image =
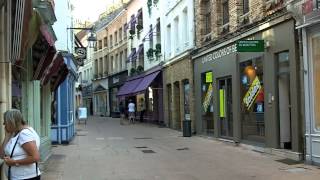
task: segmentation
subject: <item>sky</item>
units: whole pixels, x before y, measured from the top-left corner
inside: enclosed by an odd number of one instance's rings
[[[108,5],[112,4],[113,2],[117,2],[117,0],[71,0],[72,4],[74,5],[74,9],[73,14],[76,19],[82,20],[96,21],[101,13],[102,13],[107,9]]]

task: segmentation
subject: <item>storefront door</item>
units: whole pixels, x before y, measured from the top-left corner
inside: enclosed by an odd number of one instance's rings
[[[232,100],[232,81],[231,77],[227,77],[229,78],[220,79],[218,82],[219,92],[218,102],[219,106],[219,116],[220,132],[220,136],[222,137],[229,138],[233,137],[233,119]]]
[[[280,147],[284,149],[292,149],[291,130],[291,105],[290,98],[291,100],[290,87],[290,72],[289,53],[290,52],[286,51],[277,54],[278,72],[277,76],[278,86],[278,112],[278,116],[280,132]]]
[[[309,70],[309,75],[306,84],[309,89],[308,94],[306,94],[306,98],[309,98],[309,104],[307,101],[306,110],[306,132],[307,156],[307,160],[320,165],[320,77],[320,50],[319,52],[320,46],[320,35],[319,31],[317,32],[311,32],[308,41],[308,49],[309,59],[307,59],[308,66]]]

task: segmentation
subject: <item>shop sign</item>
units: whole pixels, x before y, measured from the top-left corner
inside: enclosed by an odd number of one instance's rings
[[[264,52],[264,40],[240,40],[238,41],[237,42],[237,52]]]
[[[212,72],[207,72],[206,75],[206,83],[212,83],[213,81],[213,77]]]
[[[215,51],[211,53],[210,53],[202,58],[202,62],[203,64],[214,60],[230,54],[236,52],[237,52],[237,44],[233,44],[233,45],[223,48],[217,51]]]
[[[261,84],[257,76],[252,83],[249,89],[245,95],[243,99],[243,102],[247,108],[248,109],[250,109],[257,96],[258,95],[260,90],[261,90]]]
[[[145,94],[138,94],[137,96],[136,94],[137,109],[138,113],[139,112],[143,110],[145,110]]]
[[[213,87],[211,82],[210,84],[207,91],[203,104],[204,111],[206,112],[208,108],[208,107],[210,104],[212,97]]]

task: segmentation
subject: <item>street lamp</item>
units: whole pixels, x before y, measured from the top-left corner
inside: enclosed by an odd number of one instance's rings
[[[84,30],[88,30],[90,31],[90,35],[87,39],[89,46],[89,48],[96,48],[97,40],[95,33],[93,31],[93,27],[89,28],[68,28],[66,29],[71,29]]]
[[[97,44],[97,40],[96,35],[92,32],[91,32],[89,37],[87,39],[89,46],[89,48],[96,48]]]

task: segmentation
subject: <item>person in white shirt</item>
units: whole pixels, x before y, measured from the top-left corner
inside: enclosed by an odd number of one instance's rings
[[[3,124],[5,127],[5,137],[3,142],[0,148],[0,157],[4,159],[4,166],[6,175],[9,180],[22,180],[20,179],[29,180],[40,180],[40,171],[38,167],[38,163],[40,160],[39,145],[40,147],[40,138],[36,131],[31,127],[27,125],[25,120],[24,120],[20,111],[15,109],[11,109],[4,113],[4,120]]]
[[[135,104],[131,101],[133,100],[130,100],[128,106],[129,118],[129,122],[130,122],[134,123],[135,117]]]

